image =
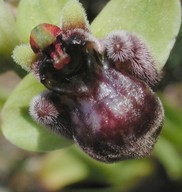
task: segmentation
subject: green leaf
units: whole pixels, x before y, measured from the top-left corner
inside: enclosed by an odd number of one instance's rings
[[[73,146],[65,150],[69,150],[70,153],[75,155],[77,157],[81,159],[79,160],[84,162],[82,163],[88,166],[89,173],[88,178],[92,181],[103,183],[107,183],[120,188],[124,188],[124,189],[133,187],[136,183],[137,182],[151,174],[154,169],[153,164],[149,161],[146,159],[133,160],[125,161],[121,161],[117,163],[107,164],[97,161],[91,158],[82,151],[78,146],[74,145]]]
[[[2,131],[6,138],[19,147],[25,149],[33,151],[46,151],[50,150],[57,149],[68,146],[71,142],[66,139],[62,137],[52,133],[45,128],[36,124],[32,119],[29,114],[29,104],[32,97],[40,93],[44,89],[42,85],[36,81],[32,75],[28,75],[19,85],[13,92],[6,103],[2,111]]]
[[[155,148],[154,152],[156,156],[161,162],[166,169],[167,172],[172,179],[177,179],[181,178],[182,174],[182,163],[181,159],[182,147],[181,149],[182,143],[182,130],[181,132],[182,122],[181,113],[182,113],[181,109],[171,104],[163,94],[159,94],[164,107],[165,115],[165,119],[163,129],[161,135],[161,136],[155,147]]]
[[[0,86],[0,112],[1,110],[2,109],[4,104],[6,101],[6,100],[10,94],[10,90],[5,89],[3,86]]]
[[[17,37],[15,27],[15,19],[12,12],[11,11],[7,4],[2,0],[0,0],[0,55],[10,56],[11,53],[18,40]]]
[[[120,188],[120,190],[116,190],[121,192],[121,189],[131,188],[138,182],[143,178],[149,176],[152,172],[154,168],[152,163],[150,161],[144,160],[123,161],[118,163],[112,164],[104,164],[93,159],[89,157],[83,152],[75,145],[74,145],[66,149],[47,154],[44,158],[41,165],[39,173],[39,177],[43,186],[51,191],[55,191],[63,187],[74,184],[75,182],[82,181],[90,181],[98,183],[103,183],[110,186]],[[106,191],[106,188],[103,189]]]
[[[63,7],[68,0],[52,0],[48,1],[42,0],[21,0],[17,11],[17,28],[19,35],[20,40],[25,43],[29,42],[29,38],[31,30],[37,25],[41,23],[48,23],[52,24],[59,25],[61,13],[61,11]]]
[[[78,182],[83,180],[87,177],[88,173],[88,170],[87,165],[84,164],[83,161],[76,156],[72,153],[71,154],[70,147],[66,149],[57,151],[50,153],[45,156],[44,157],[41,163],[40,169],[38,173],[39,178],[43,186],[50,191],[55,191],[59,190],[64,187]]]
[[[92,32],[98,37],[104,37],[110,32],[114,30],[125,30],[136,33],[144,39],[147,43],[151,49],[153,55],[157,63],[158,70],[161,70],[165,63],[173,46],[180,27],[181,21],[181,5],[179,0],[118,0],[111,0],[107,5],[94,21],[91,26]]]
[[[180,108],[180,107],[173,106],[165,97],[161,95],[160,97],[164,107],[165,115],[164,127],[162,132],[162,136],[174,145],[175,147],[179,152],[180,154],[182,151],[182,147],[181,149],[182,143],[182,129],[181,131],[182,123],[182,119],[181,117],[182,111]]]
[[[166,169],[169,175],[174,179],[179,178],[177,179],[181,178],[182,174],[182,166],[181,155],[176,149],[173,143],[169,142],[168,140],[163,137],[162,136],[158,142],[157,143],[154,152],[156,156],[162,163]]]

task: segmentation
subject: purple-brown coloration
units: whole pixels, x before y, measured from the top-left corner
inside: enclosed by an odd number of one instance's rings
[[[107,36],[105,43],[106,54],[111,61],[119,71],[125,71],[130,74],[146,82],[151,87],[157,84],[159,80],[159,75],[157,71],[155,62],[146,44],[139,38],[137,36],[126,31],[114,31]]]
[[[37,53],[37,59],[31,66],[32,71],[40,81],[49,91],[44,92],[39,96],[34,98],[30,108],[31,115],[36,121],[57,132],[71,139],[75,142],[89,155],[95,159],[105,162],[112,162],[125,159],[139,158],[149,155],[159,135],[163,121],[164,112],[160,101],[150,87],[156,84],[158,76],[154,61],[145,43],[133,34],[123,31],[113,32],[104,39],[100,41],[93,37],[89,32],[82,29],[72,29],[72,31],[63,32],[57,36],[54,42]]]
[[[46,92],[42,92],[42,94],[34,97],[31,102],[30,109],[30,113],[31,115],[38,123],[43,125],[57,133],[58,133],[70,139],[72,139],[71,125],[70,123],[69,114],[64,105],[62,102],[61,98],[54,94],[48,91],[44,91]]]
[[[124,73],[120,73],[112,69],[104,70],[101,74],[99,85],[95,92],[89,97],[78,99],[76,106],[71,113],[71,118],[74,129],[73,135],[74,139],[86,153],[98,160],[109,162],[126,159],[138,158],[149,155],[155,142],[157,133],[159,133],[163,120],[163,110],[160,101],[146,84]]]

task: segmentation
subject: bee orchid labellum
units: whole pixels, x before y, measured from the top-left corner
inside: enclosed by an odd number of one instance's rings
[[[38,79],[47,89],[38,96],[34,97],[30,106],[30,113],[34,120],[48,128],[72,140],[76,143],[90,156],[97,160],[104,162],[113,162],[126,159],[140,158],[150,155],[153,147],[159,135],[162,126],[164,113],[163,108],[159,99],[155,94],[152,89],[160,79],[151,53],[145,42],[134,34],[126,31],[114,31],[107,35],[102,41],[94,37],[91,33],[88,27],[88,23],[84,21],[74,26],[74,20],[69,18],[71,25],[65,23],[60,27],[44,23],[37,26],[32,30],[30,37],[30,44],[36,56],[30,67],[32,71]]]

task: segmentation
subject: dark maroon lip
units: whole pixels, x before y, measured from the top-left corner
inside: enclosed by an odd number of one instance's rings
[[[52,31],[55,27],[51,26],[51,37],[56,37],[52,44],[44,48],[40,49],[41,42],[33,42],[39,52],[36,60],[32,65],[32,71],[48,90],[33,99],[30,108],[30,113],[35,120],[51,130],[64,136],[70,139],[81,147],[81,149],[94,159],[104,162],[113,162],[126,159],[141,158],[150,155],[154,145],[160,133],[163,121],[164,113],[160,100],[150,88],[156,85],[159,79],[159,75],[155,66],[155,62],[146,44],[135,35],[125,31],[118,31],[112,32],[104,39],[100,41],[93,37],[88,31],[84,32],[83,29],[75,29],[64,34],[60,28],[61,33],[56,36]]]

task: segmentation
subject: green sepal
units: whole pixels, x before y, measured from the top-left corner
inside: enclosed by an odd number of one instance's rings
[[[47,151],[55,149],[59,149],[70,145],[71,143],[70,141],[59,135],[57,135],[51,132],[44,127],[37,124],[33,120],[30,116],[29,111],[29,105],[31,100],[34,96],[39,94],[45,88],[39,83],[38,83],[36,79],[30,74],[24,78],[11,95],[3,108],[2,113],[2,131],[5,137],[18,147],[28,150],[33,151]]]
[[[104,8],[93,22],[91,26],[91,30],[95,36],[103,38],[110,32],[114,30],[125,30],[136,33],[144,39],[151,50],[153,56],[156,61],[157,66],[158,70],[161,70],[165,64],[169,56],[171,50],[174,44],[181,25],[181,5],[179,0],[118,0],[112,0]]]
[[[22,43],[28,43],[29,41],[30,34],[33,28],[41,23],[47,23],[57,25],[59,25],[60,20],[59,19],[61,15],[61,11],[63,7],[68,0],[52,0],[48,1],[42,0],[21,0],[18,7],[16,21],[18,34],[20,39]]]
[[[17,32],[15,29],[15,18],[10,8],[3,0],[0,0],[0,57],[3,56],[9,57],[10,56],[13,49],[16,44],[18,43]]]

